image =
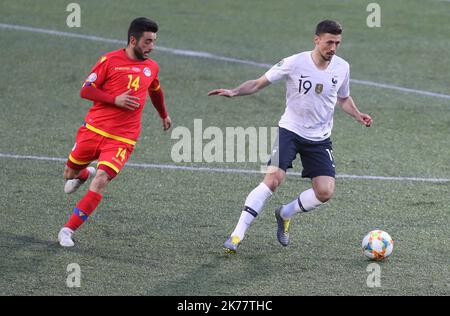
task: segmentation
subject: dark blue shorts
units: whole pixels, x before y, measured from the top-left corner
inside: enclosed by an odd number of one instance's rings
[[[319,176],[326,176],[335,177],[335,169],[334,158],[332,152],[332,143],[330,138],[322,141],[312,141],[301,137],[295,133],[280,127],[279,130],[279,134],[273,149],[271,159],[268,164],[270,166],[275,166],[285,171],[288,169],[293,168],[293,162],[299,153],[303,166],[302,177],[309,178],[313,178]]]

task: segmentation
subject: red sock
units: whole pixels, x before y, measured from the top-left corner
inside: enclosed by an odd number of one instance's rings
[[[102,195],[98,193],[89,190],[85,196],[80,200],[74,209],[74,213],[66,224],[65,227],[72,229],[74,231],[78,229],[88,218],[94,211],[96,209],[102,198]]]
[[[89,173],[87,169],[87,168],[84,169],[79,172],[79,173],[77,178],[83,181],[86,181],[89,177]]]

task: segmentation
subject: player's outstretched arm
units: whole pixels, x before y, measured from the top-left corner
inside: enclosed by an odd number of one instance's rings
[[[342,109],[343,111],[347,113],[351,116],[355,118],[355,120],[368,127],[372,126],[373,120],[370,115],[360,112],[351,96],[346,97],[348,98],[338,98],[338,104]]]
[[[213,90],[208,93],[208,96],[217,95],[226,97],[230,97],[249,95],[253,94],[266,87],[271,84],[264,75],[258,79],[252,80],[247,81],[238,87],[230,90],[226,89],[219,89]]]

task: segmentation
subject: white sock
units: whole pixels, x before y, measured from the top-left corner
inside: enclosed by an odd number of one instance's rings
[[[320,202],[315,195],[313,188],[305,191],[300,194],[299,198],[286,205],[284,205],[281,214],[280,214],[283,219],[288,219],[297,213],[302,212],[308,212],[318,207],[324,203]]]
[[[264,206],[267,199],[271,197],[273,193],[264,183],[262,183],[252,191],[248,196],[246,200],[244,210],[241,214],[239,221],[236,227],[231,236],[237,236],[242,241],[250,225],[254,220],[262,211]]]

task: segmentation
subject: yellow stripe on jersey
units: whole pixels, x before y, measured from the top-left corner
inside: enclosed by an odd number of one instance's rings
[[[134,146],[136,143],[136,141],[128,139],[123,137],[117,136],[101,130],[90,125],[86,123],[85,125],[87,129],[88,129],[94,132],[107,138],[109,138],[123,142]]]
[[[151,91],[158,91],[160,89],[160,85],[159,84],[156,88],[152,89],[149,90]]]
[[[120,171],[116,166],[111,163],[107,161],[100,161],[99,163],[98,161],[97,168],[101,165],[103,165],[107,166],[112,169],[118,174]]]
[[[87,165],[91,163],[93,161],[85,161],[87,162],[76,160],[70,153],[69,158],[69,160],[75,164],[80,165]]]

